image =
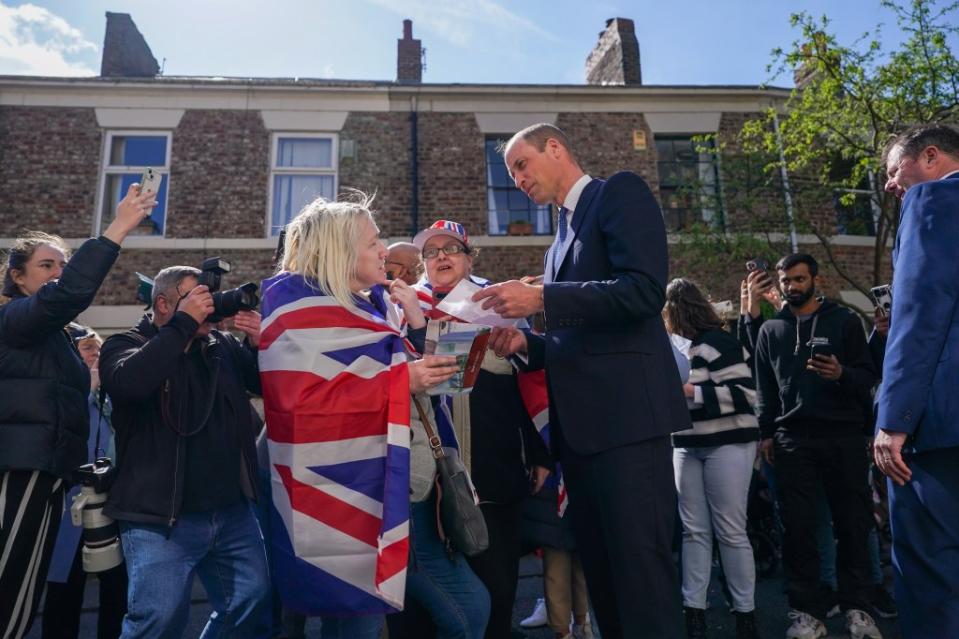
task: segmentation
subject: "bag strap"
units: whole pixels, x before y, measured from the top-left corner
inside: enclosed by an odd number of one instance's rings
[[[425,411],[422,406],[419,400],[416,396],[411,396],[416,408],[421,421],[427,434],[429,443],[434,459],[441,459],[446,457],[442,447],[442,442],[433,429]]]

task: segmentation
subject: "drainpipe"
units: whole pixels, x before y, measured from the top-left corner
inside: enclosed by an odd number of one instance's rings
[[[411,156],[411,188],[412,192],[411,203],[411,214],[412,230],[411,237],[416,235],[419,229],[419,207],[418,186],[419,182],[418,167],[418,123],[417,100],[416,96],[412,96],[410,104],[411,111],[410,116]]]

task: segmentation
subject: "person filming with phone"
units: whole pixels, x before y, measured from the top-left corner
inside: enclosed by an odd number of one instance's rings
[[[90,374],[64,327],[91,304],[98,290],[119,255],[120,245],[156,205],[154,192],[140,193],[139,185],[133,183],[117,207],[116,216],[101,236],[85,241],[71,258],[67,244],[60,237],[34,232],[15,240],[6,257],[2,295],[10,300],[0,308],[0,446],[0,578],[0,636],[18,638],[27,633],[42,592],[63,508],[63,494],[77,467],[87,462],[89,421],[87,400],[90,389]]]
[[[757,404],[761,434],[761,452],[768,462],[775,464],[785,529],[783,558],[786,569],[786,586],[792,622],[786,636],[798,639],[821,637],[826,633],[822,622],[832,604],[827,593],[819,588],[819,559],[815,535],[818,519],[818,484],[821,480],[833,517],[837,543],[838,601],[852,636],[879,639],[881,635],[867,610],[871,590],[868,536],[873,525],[870,494],[867,482],[868,462],[864,418],[876,374],[860,319],[851,311],[815,295],[818,265],[811,255],[790,254],[776,264],[778,280],[787,304],[774,318],[766,321],[758,333],[756,350]]]

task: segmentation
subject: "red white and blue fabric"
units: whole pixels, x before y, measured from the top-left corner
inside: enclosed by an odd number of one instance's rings
[[[455,222],[447,220],[438,220],[428,228],[431,230],[445,230],[460,236],[467,245],[469,240],[464,226]]]
[[[262,330],[259,356],[271,467],[272,517],[271,523],[274,581],[285,607],[310,615],[350,616],[384,613],[403,608],[409,541],[410,405],[407,348],[401,317],[382,286],[373,286],[369,300],[357,300],[358,309],[347,309],[297,274],[283,273],[263,282]]]
[[[550,438],[548,396],[544,369],[530,372],[520,372],[518,376],[518,384],[524,404],[537,430],[549,448]],[[545,486],[556,488],[558,493],[557,506],[557,513],[561,518],[564,514],[568,505],[568,496],[559,463],[557,461],[555,471],[546,481]]]

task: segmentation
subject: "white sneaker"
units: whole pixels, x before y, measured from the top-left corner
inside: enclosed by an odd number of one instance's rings
[[[791,610],[788,614],[789,618],[794,620],[786,632],[786,639],[817,639],[827,635],[826,629],[822,622],[810,615],[801,611]]]
[[[874,621],[870,615],[862,610],[854,609],[850,609],[846,611],[846,626],[852,639],[862,639],[865,637],[872,639],[882,639],[882,636]]]
[[[571,639],[594,639],[594,637],[591,626],[589,615],[587,614],[583,624],[573,624],[571,631]]]
[[[544,598],[538,598],[532,614],[528,617],[520,622],[520,626],[523,628],[535,628],[547,625],[547,610]]]

